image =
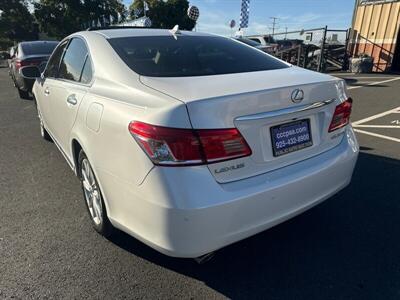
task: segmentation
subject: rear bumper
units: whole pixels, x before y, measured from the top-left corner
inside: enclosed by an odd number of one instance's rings
[[[15,78],[15,81],[18,88],[22,90],[27,92],[31,92],[32,90],[33,85],[35,81],[35,79],[30,79],[22,77],[19,73],[18,73]]]
[[[335,194],[349,184],[358,155],[358,146],[353,130],[349,127],[345,132],[342,142],[336,147],[320,155],[281,169],[247,179],[219,185],[206,167],[184,168],[153,168],[142,185],[138,189],[119,182],[118,191],[118,203],[107,201],[111,221],[117,227],[129,233],[164,254],[177,257],[197,257],[258,233],[299,214]]]

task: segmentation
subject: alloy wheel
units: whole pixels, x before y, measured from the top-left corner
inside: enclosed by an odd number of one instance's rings
[[[82,160],[81,172],[82,176],[81,180],[84,192],[85,199],[92,219],[97,226],[103,222],[103,211],[101,197],[99,189],[92,169],[90,165],[88,160],[86,158]]]

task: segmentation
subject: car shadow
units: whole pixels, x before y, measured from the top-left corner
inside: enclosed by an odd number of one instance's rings
[[[110,239],[113,243],[135,255],[171,270],[198,280],[226,297],[244,299],[258,298],[273,299],[394,299],[398,297],[400,288],[400,161],[361,152],[353,178],[352,184],[340,193],[313,209],[295,218],[264,232],[218,251],[214,259],[202,265],[198,265],[194,260],[171,258],[158,253],[124,233],[119,232]]]

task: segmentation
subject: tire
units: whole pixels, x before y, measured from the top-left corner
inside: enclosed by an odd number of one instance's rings
[[[28,99],[29,101],[30,97],[29,92],[21,90],[22,89],[17,88],[19,95],[20,98],[23,99]]]
[[[42,116],[41,118],[39,111],[38,114],[38,115],[40,123],[40,129],[41,135],[43,139],[49,142],[53,142],[52,138],[51,137],[45,128],[42,120]]]
[[[78,172],[82,187],[83,195],[88,213],[91,220],[92,225],[97,232],[103,236],[108,237],[112,235],[114,231],[114,228],[109,220],[101,191],[97,180],[87,157],[83,151],[81,150],[79,154],[78,163],[79,168]]]

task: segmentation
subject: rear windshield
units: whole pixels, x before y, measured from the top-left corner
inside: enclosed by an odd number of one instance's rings
[[[58,42],[35,42],[33,43],[22,43],[21,46],[22,49],[24,54],[27,55],[49,54],[51,54],[55,48],[58,44]]]
[[[111,45],[121,58],[132,70],[141,75],[159,77],[174,77],[197,76],[213,75],[259,71],[279,69],[288,67],[286,64],[246,45],[228,38],[208,36],[175,36],[154,36],[113,38],[108,40]]]

